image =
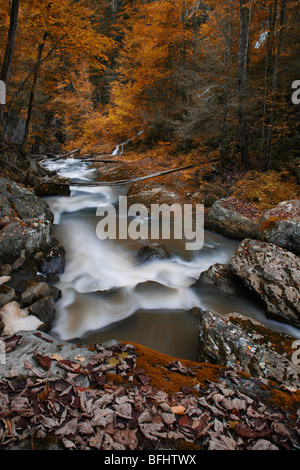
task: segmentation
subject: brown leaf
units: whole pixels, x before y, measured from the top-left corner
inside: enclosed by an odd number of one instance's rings
[[[186,410],[185,409],[183,406],[179,405],[177,406],[173,406],[172,409],[173,413],[176,414],[180,415],[184,415]]]
[[[236,448],[236,442],[230,437],[228,437],[224,435],[220,436],[216,437],[218,438],[213,437],[210,441],[209,446],[209,450],[218,450],[222,451],[229,450],[235,450]]]
[[[39,400],[43,402],[47,401],[50,391],[50,388],[47,383],[44,389],[40,394],[39,396]]]
[[[66,422],[64,426],[57,430],[55,432],[56,435],[64,436],[66,435],[75,434],[77,430],[78,423],[78,419],[76,418],[74,418]]]
[[[259,438],[270,437],[272,433],[271,434],[271,430],[262,430],[260,431],[252,430],[246,425],[242,423],[239,423],[238,425],[233,428],[233,429],[236,433],[242,437],[247,438],[251,438],[251,439],[255,438]]]
[[[115,442],[123,445],[127,448],[131,450],[133,450],[137,449],[138,443],[138,441],[136,435],[137,430],[135,429],[130,430],[127,428],[124,430],[118,430],[114,433],[113,438]]]
[[[35,357],[38,363],[43,369],[48,370],[50,369],[51,363],[51,358],[47,356],[44,356],[40,354],[35,351],[34,353],[34,357]]]

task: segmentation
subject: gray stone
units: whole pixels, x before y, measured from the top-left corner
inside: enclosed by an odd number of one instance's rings
[[[215,202],[209,210],[207,215],[205,218],[205,228],[209,230],[217,232],[234,239],[256,238],[258,225],[260,219],[260,215],[255,207],[251,203],[232,197],[228,198],[222,198]]]
[[[260,240],[275,244],[288,250],[293,252],[298,255],[300,254],[300,200],[291,200],[289,201],[284,201],[264,214],[259,224],[258,231],[258,237]]]
[[[300,366],[292,363],[293,350],[292,345],[295,340],[290,336],[271,331],[261,324],[238,313],[233,313],[226,315],[206,311],[200,313],[200,322],[199,331],[200,343],[198,359],[201,362],[208,362],[226,367],[232,367],[255,376],[261,377],[288,386],[300,387]]]
[[[49,296],[37,301],[30,306],[28,310],[29,310],[29,313],[34,315],[38,318],[44,323],[48,324],[52,322],[54,320],[55,316],[55,304],[54,300],[52,296]]]
[[[229,264],[224,264],[216,263],[207,270],[201,273],[200,277],[193,286],[198,287],[196,286],[206,285],[215,286],[220,290],[227,295],[232,296],[238,296],[244,293],[245,287],[241,281],[238,277],[234,275]]]
[[[15,290],[5,285],[0,285],[0,308],[4,306],[6,304],[14,300],[16,300],[16,295]]]
[[[262,242],[262,241],[246,239],[240,244],[231,261],[231,269],[243,282],[248,289],[262,300],[266,307],[268,317],[290,324],[299,328],[300,326],[300,259],[294,254],[273,244]]]
[[[39,282],[28,288],[23,292],[21,296],[22,306],[24,307],[28,306],[41,299],[52,295],[55,301],[59,299],[61,295],[61,291],[59,289],[44,282]]]
[[[164,246],[156,243],[152,243],[154,244],[144,245],[139,251],[139,257],[143,259],[145,261],[157,260],[162,259],[168,259],[171,257]]]
[[[47,202],[37,196],[30,191],[22,187],[13,181],[5,178],[0,178],[0,219],[7,216],[10,218],[27,219],[40,219],[38,220],[53,222],[54,217]]]
[[[52,248],[59,246],[58,242],[54,236],[52,224],[54,217],[47,202],[39,198],[28,190],[20,186],[13,181],[4,178],[0,178],[0,219],[7,221],[1,226],[0,237],[0,258],[3,264],[7,263],[12,264],[18,259],[20,260],[19,264],[32,257],[38,252],[47,252]],[[12,269],[18,269],[15,265]]]

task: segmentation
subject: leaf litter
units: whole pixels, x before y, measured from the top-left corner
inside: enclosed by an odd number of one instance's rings
[[[228,367],[215,369],[215,380],[206,379],[203,370],[210,365],[193,363],[191,368],[188,361],[166,360],[162,354],[160,363],[152,363],[150,368],[145,367],[147,352],[137,345],[122,343],[106,348],[99,345],[94,345],[94,352],[86,361],[84,355],[78,354],[73,360],[64,359],[62,355],[55,353],[48,356],[33,351],[31,362],[26,359],[25,367],[28,377],[0,377],[0,449],[9,449],[11,444],[32,448],[47,446],[47,440],[55,441],[57,447],[68,449],[136,450],[164,448],[175,449],[193,448],[200,450],[291,450],[300,448],[300,435],[299,428],[300,416],[299,403],[294,404],[293,409],[287,409],[275,403],[270,392],[272,386],[266,381],[262,382]],[[177,376],[181,389],[171,392],[166,388],[157,386],[165,380],[166,385],[172,377],[173,383]],[[6,340],[8,351],[18,347],[21,339],[15,336]]]

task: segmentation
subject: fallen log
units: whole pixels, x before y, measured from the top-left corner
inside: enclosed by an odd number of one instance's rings
[[[52,185],[58,185],[62,187],[64,186],[85,187],[107,186],[126,185],[132,184],[144,180],[154,178],[175,172],[181,171],[195,167],[198,165],[189,165],[182,167],[168,170],[140,177],[130,179],[113,181],[110,182],[106,181],[100,182],[102,181],[92,182],[79,182],[57,183],[53,182]]]

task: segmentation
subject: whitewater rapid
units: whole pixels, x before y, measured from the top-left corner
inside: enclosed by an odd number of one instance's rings
[[[57,285],[62,291],[62,298],[57,304],[56,320],[54,324],[52,334],[63,340],[71,340],[78,339],[83,342],[95,342],[112,339],[134,341],[174,356],[195,359],[198,343],[198,319],[191,312],[194,306],[223,313],[239,312],[256,319],[278,330],[276,322],[266,320],[263,310],[250,299],[240,298],[230,298],[209,287],[199,289],[192,287],[200,274],[216,263],[227,263],[231,258],[239,242],[227,239],[221,235],[205,231],[204,247],[200,251],[186,252],[182,241],[163,241],[171,259],[144,262],[137,254],[144,242],[140,240],[99,240],[96,231],[98,220],[96,213],[98,206],[117,205],[119,196],[128,194],[129,186],[110,186],[78,187],[76,183],[96,180],[97,171],[88,164],[75,159],[55,161],[48,161],[43,164],[48,168],[57,171],[61,176],[72,178],[71,196],[51,196],[47,200],[54,215],[55,233],[66,251],[66,267]]]

